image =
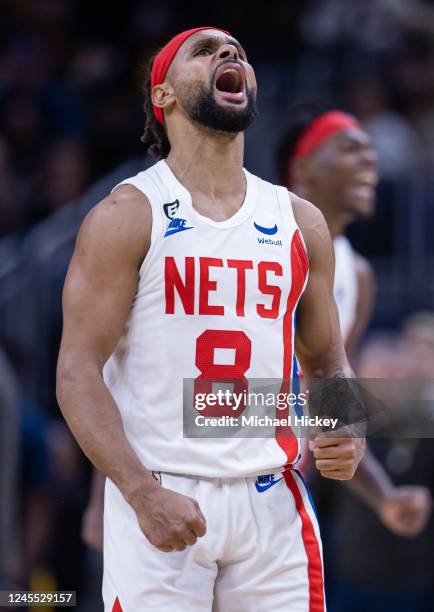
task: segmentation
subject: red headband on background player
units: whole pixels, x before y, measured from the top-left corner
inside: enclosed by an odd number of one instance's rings
[[[151,94],[154,87],[164,82],[168,70],[178,50],[187,39],[198,31],[210,29],[219,31],[230,36],[230,33],[222,29],[211,26],[204,26],[191,29],[180,33],[171,39],[161,50],[156,56],[153,62],[151,73]],[[163,125],[164,120],[163,111],[160,107],[153,105],[154,114],[158,122]]]
[[[353,116],[340,111],[331,111],[321,115],[312,121],[297,140],[292,158],[294,159],[307,157],[321,147],[324,142],[337,133],[350,129],[356,128],[361,129],[359,121]]]

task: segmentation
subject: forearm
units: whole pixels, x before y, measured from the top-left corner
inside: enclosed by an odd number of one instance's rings
[[[354,374],[349,364],[345,354],[341,354],[341,352],[336,351],[337,355],[329,355],[333,351],[325,350],[320,354],[313,356],[303,357],[303,373],[307,380],[312,379],[337,379],[354,378]]]
[[[83,451],[98,470],[107,476],[115,483],[129,503],[133,504],[135,497],[142,492],[144,488],[154,488],[157,484],[151,473],[142,465],[126,437],[120,412],[109,390],[105,384],[100,370],[96,364],[71,364],[67,367],[63,365],[60,358],[58,370],[57,395],[60,407],[65,419]]]
[[[374,512],[378,513],[382,504],[394,486],[388,475],[382,466],[375,458],[369,449],[370,448],[366,448],[365,456],[360,463],[353,479],[346,483],[349,489],[371,508]]]

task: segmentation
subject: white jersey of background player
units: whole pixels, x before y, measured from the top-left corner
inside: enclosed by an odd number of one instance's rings
[[[368,262],[354,251],[350,242],[347,237],[342,235],[336,237],[333,242],[335,255],[334,295],[339,314],[341,332],[348,350],[352,352],[368,321],[373,300],[373,289],[372,274]]]

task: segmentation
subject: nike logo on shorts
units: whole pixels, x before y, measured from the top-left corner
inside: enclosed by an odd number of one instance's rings
[[[271,475],[259,476],[257,478],[255,484],[255,486],[258,492],[263,492],[270,488],[276,484],[281,480],[284,478],[282,477],[281,477],[276,480],[274,478],[274,474],[269,474]]]

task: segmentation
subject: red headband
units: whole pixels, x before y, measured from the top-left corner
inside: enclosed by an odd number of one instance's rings
[[[180,33],[171,39],[161,50],[156,56],[153,62],[151,74],[151,94],[154,87],[164,82],[168,70],[178,50],[187,39],[198,31],[209,29],[217,30],[225,34],[230,35],[230,33],[224,30],[210,26],[204,26],[191,29]],[[154,114],[158,122],[163,125],[164,118],[162,108],[153,105]]]
[[[294,150],[293,159],[307,157],[318,149],[324,142],[337,133],[353,128],[361,128],[360,124],[356,118],[340,111],[330,111],[320,116],[308,125],[297,141]]]

